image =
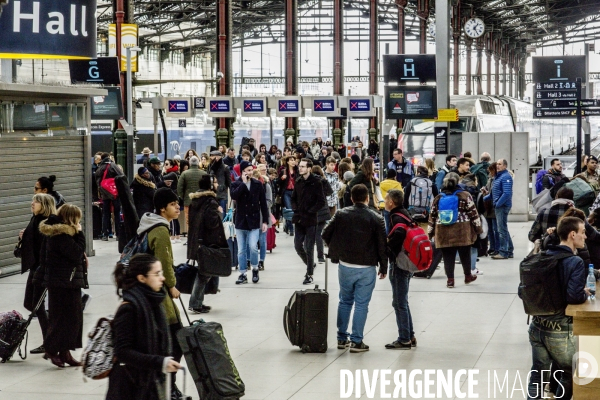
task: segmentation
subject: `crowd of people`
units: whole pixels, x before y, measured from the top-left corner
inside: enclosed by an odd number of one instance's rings
[[[305,267],[303,285],[315,283],[314,269],[328,257],[337,264],[340,289],[337,324],[337,347],[354,353],[370,350],[363,340],[368,310],[377,277],[390,279],[398,334],[385,348],[409,350],[417,345],[408,299],[410,281],[413,277],[430,278],[443,259],[447,289],[456,287],[455,268],[457,256],[464,272],[464,285],[470,284],[484,273],[476,266],[479,257],[489,256],[494,260],[514,259],[514,248],[508,228],[508,215],[512,206],[513,176],[505,159],[494,161],[485,151],[476,163],[470,153],[446,156],[444,165],[437,170],[433,159],[425,159],[423,165],[416,165],[398,148],[392,148],[392,160],[385,166],[380,163],[378,143],[371,141],[366,151],[358,140],[356,146],[334,146],[320,138],[294,146],[290,138],[283,149],[246,140],[238,151],[223,146],[199,155],[193,150],[163,161],[144,148],[140,167],[129,187],[139,223],[137,235],[147,234],[149,253],[134,256],[128,264],[117,263],[114,273],[118,295],[124,299],[114,320],[115,355],[121,364],[111,376],[108,398],[156,398],[155,387],[130,385],[127,368],[133,370],[141,382],[154,382],[161,373],[176,373],[183,353],[175,336],[182,326],[178,309],[172,301],[179,298],[174,267],[173,248],[185,234],[188,260],[197,261],[196,243],[227,248],[222,218],[232,209],[239,267],[236,285],[247,284],[249,269],[256,285],[265,266],[268,230],[294,237],[294,248]],[[22,273],[29,271],[25,299],[26,309],[33,310],[47,287],[49,308],[36,310],[45,342],[31,353],[41,353],[58,367],[81,365],[69,352],[81,347],[87,268],[81,211],[54,190],[54,175],[36,181],[30,224],[20,233],[23,245]],[[589,218],[575,207],[573,190],[567,187],[560,160],[553,160],[552,167],[541,179],[544,188],[553,193],[554,201],[538,214],[528,238],[551,253],[569,252],[574,255],[565,264],[564,282],[570,302],[581,302],[586,281],[581,282],[581,265],[592,264],[600,269],[600,199],[589,208]],[[124,174],[109,153],[98,153],[94,159],[94,200],[102,206],[101,241],[123,234],[121,202],[111,189],[111,180]],[[530,327],[534,367],[544,368],[549,360],[564,373],[557,380],[568,393],[569,368],[544,343],[544,335],[552,334],[548,320],[536,316]],[[416,272],[404,247],[409,226],[421,226],[430,238],[433,250],[430,268]],[[188,306],[191,312],[206,313],[212,309],[204,303],[205,288],[213,278],[197,274]],[[586,171],[581,175],[590,185],[598,183],[597,159],[593,156],[586,158]],[[554,320],[566,333],[573,322],[563,314]],[[173,384],[173,399],[182,395]],[[572,336],[560,336],[571,347]]]

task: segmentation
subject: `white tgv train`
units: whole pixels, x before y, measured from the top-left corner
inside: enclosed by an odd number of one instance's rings
[[[538,165],[547,156],[562,154],[576,145],[576,122],[575,118],[565,119],[533,119],[532,104],[504,96],[468,95],[460,95],[450,97],[451,108],[459,109],[459,121],[450,123],[450,133],[449,142],[450,154],[462,154],[462,132],[529,132],[529,165]],[[422,158],[429,158],[434,156],[434,140],[433,123],[415,119],[406,120],[401,136],[398,139],[405,155],[413,158],[413,163],[421,163]]]

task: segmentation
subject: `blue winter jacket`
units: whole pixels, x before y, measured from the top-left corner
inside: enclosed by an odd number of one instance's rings
[[[588,271],[582,259],[576,255],[566,258],[561,261],[562,267],[560,271],[564,295],[568,304],[580,304],[585,302],[587,298],[584,288],[585,288]],[[571,249],[564,245],[550,247],[546,254],[553,255],[564,253],[572,253]],[[556,316],[545,316],[540,318],[548,320],[559,321],[565,317],[563,313]]]
[[[513,179],[508,170],[504,170],[497,173],[492,186],[492,192],[483,198],[488,201],[491,195],[492,197],[494,208],[505,207],[512,207],[513,183]]]

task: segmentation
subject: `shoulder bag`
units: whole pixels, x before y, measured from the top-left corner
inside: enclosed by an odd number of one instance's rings
[[[18,242],[14,249],[13,253],[15,258],[21,258],[22,254],[22,240],[23,239],[19,238]]]
[[[231,275],[231,253],[229,247],[225,247],[221,248],[215,245],[207,246],[201,244],[198,246],[196,258],[198,261],[198,272],[207,276],[219,276],[226,277]]]
[[[118,192],[116,187],[115,180],[114,178],[106,178],[109,169],[111,164],[107,164],[106,168],[104,172],[103,178],[100,185],[104,192],[109,195],[112,196],[112,199],[116,199],[118,195]]]

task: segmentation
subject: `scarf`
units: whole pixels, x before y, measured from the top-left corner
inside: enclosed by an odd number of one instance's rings
[[[574,201],[569,199],[560,198],[552,201],[551,206],[560,205],[565,205],[569,207],[573,207],[574,205]]]

